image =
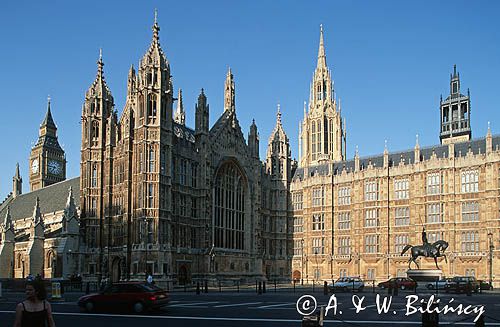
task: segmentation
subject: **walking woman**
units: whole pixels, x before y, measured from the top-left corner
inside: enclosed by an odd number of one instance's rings
[[[51,305],[46,299],[46,291],[42,281],[28,281],[25,290],[27,296],[26,300],[18,304],[16,308],[16,315],[14,325],[14,327],[55,327],[55,323],[52,314]]]

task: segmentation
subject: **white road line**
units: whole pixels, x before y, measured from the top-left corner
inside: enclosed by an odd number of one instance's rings
[[[265,309],[274,308],[287,305],[296,304],[296,302],[289,302],[287,303],[282,303],[270,305],[260,306],[255,309]]]
[[[278,322],[297,323],[302,322],[302,320],[292,319],[277,319],[255,318],[251,318],[241,317],[237,318],[215,317],[200,317],[178,316],[155,316],[133,315],[105,314],[70,313],[61,313],[53,312],[54,315],[65,316],[108,317],[124,318],[155,319],[182,320],[194,320],[217,321],[244,321],[267,322]],[[379,320],[342,320],[342,322],[356,324],[396,324],[417,325],[421,325],[421,321],[407,321],[385,320],[387,321]],[[466,325],[474,326],[474,322],[440,322],[440,325]],[[331,319],[323,321],[329,324],[331,323],[338,324],[339,320],[329,320]],[[500,323],[487,322],[487,326],[500,326]],[[5,313],[14,314],[16,311],[0,311],[0,313]]]
[[[183,303],[171,305],[167,306],[169,307],[186,307],[202,305],[216,304],[221,302],[219,301],[211,301],[209,302],[203,302],[187,303]]]
[[[233,307],[238,306],[245,306],[260,304],[263,302],[253,302],[251,303],[244,303],[230,304],[214,306],[214,308]]]

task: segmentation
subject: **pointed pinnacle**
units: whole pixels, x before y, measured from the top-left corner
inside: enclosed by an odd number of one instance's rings
[[[322,68],[326,68],[326,58],[324,45],[324,41],[323,30],[322,25],[320,25],[320,38],[318,54],[317,68],[322,67]]]

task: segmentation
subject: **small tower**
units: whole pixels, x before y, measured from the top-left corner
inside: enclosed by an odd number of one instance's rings
[[[30,169],[30,190],[33,191],[58,182],[62,181],[66,179],[66,162],[65,153],[59,144],[57,134],[57,128],[52,117],[51,110],[51,100],[49,96],[48,100],[47,111],[45,117],[40,126],[39,133],[39,137],[37,142],[31,150],[29,165]]]
[[[14,247],[15,243],[14,224],[13,224],[10,212],[10,206],[9,206],[5,217],[3,223],[0,224],[0,278],[13,278],[13,271],[12,267],[14,266]]]
[[[253,120],[250,129],[248,136],[248,144],[250,151],[251,156],[256,159],[259,159],[259,136],[256,124],[255,125],[255,120]]]
[[[22,180],[19,169],[19,163],[17,163],[16,166],[16,172],[13,178],[13,188],[12,193],[13,197],[15,197],[21,194],[22,194]]]
[[[207,103],[207,97],[205,96],[203,88],[202,88],[198,98],[197,104],[195,106],[195,133],[198,134],[205,133],[203,134],[208,134],[209,128],[209,106]]]
[[[179,124],[181,125],[185,125],[185,111],[184,111],[182,95],[182,91],[183,90],[179,89],[178,94],[177,104],[177,108],[174,117],[174,121]]]
[[[274,129],[269,138],[266,159],[266,170],[273,180],[289,181],[291,178],[291,155],[288,137],[284,131],[281,120],[281,116],[280,105],[278,104],[276,124]]]
[[[460,76],[456,69],[456,65],[454,65],[453,73],[450,77],[450,95],[443,101],[441,97],[440,104],[440,114],[441,118],[440,127],[440,136],[441,144],[447,144],[468,141],[471,139],[472,135],[470,124],[470,93],[468,90],[466,95],[460,94]]]
[[[39,274],[43,274],[44,260],[44,238],[45,240],[44,231],[44,224],[43,219],[41,214],[40,203],[38,196],[33,210],[32,220],[29,229],[29,233],[30,235],[27,247],[28,268],[26,273],[34,275]]]

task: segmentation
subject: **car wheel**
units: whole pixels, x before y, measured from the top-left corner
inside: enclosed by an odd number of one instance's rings
[[[90,312],[89,313],[94,311],[95,310],[95,306],[93,302],[91,301],[87,301],[84,306],[85,306],[85,308],[86,312]]]
[[[142,313],[144,310],[144,304],[141,302],[136,302],[133,306],[133,311],[136,313]]]
[[[427,284],[427,288],[430,290],[433,290],[434,289],[434,285],[430,284],[428,286]]]
[[[401,285],[400,288],[401,290],[405,290],[406,289],[405,285]]]
[[[362,286],[358,288],[358,292],[362,292],[364,288],[363,286]]]

